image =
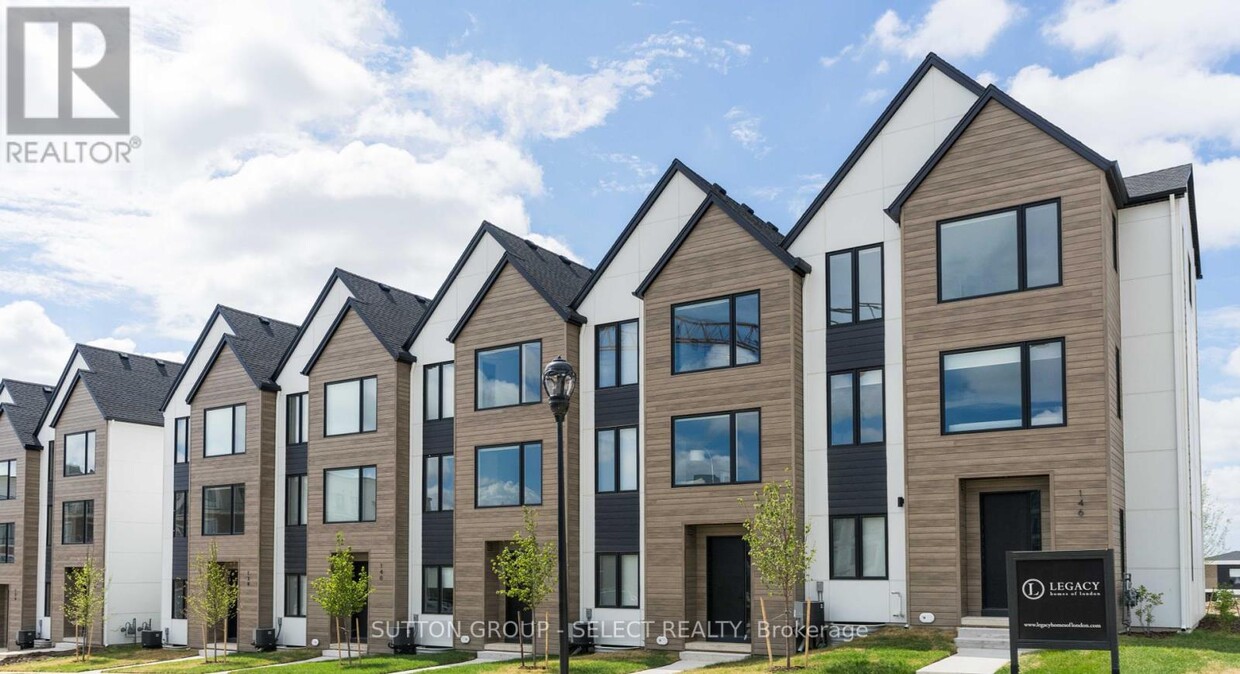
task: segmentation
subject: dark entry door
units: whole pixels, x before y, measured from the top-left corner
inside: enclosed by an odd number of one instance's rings
[[[1035,551],[1041,549],[1040,491],[1027,491],[980,494],[982,612],[984,616],[1008,616],[1006,556],[1007,551]]]
[[[238,594],[238,601],[234,603],[225,622],[225,641],[228,643],[238,643],[238,604],[241,600],[240,592]],[[227,582],[233,586],[237,586],[238,582],[238,573],[236,567],[228,567],[228,578]]]
[[[529,643],[534,632],[532,623],[533,619],[532,611],[521,602],[509,597],[505,597],[505,622],[503,633],[505,642],[512,643],[518,643],[517,634],[523,634],[526,642]]]
[[[750,571],[748,546],[740,536],[707,537],[707,614],[709,638],[713,640],[748,642],[750,603]]]
[[[368,625],[368,601],[360,611],[354,614],[350,620],[349,630],[348,634],[352,635],[353,641],[367,642],[369,630]],[[355,580],[362,572],[368,572],[368,563],[365,561],[354,561],[354,576]]]

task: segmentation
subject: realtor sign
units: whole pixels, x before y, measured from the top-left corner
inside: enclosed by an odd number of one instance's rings
[[[1112,673],[1119,673],[1114,566],[1112,550],[1044,552],[1007,552],[1010,639],[1012,674],[1019,674],[1018,650],[1022,648],[1111,650]]]

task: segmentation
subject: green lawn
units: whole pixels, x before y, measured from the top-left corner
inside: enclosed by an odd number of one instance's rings
[[[465,661],[473,658],[475,654],[459,651],[446,651],[433,653],[420,653],[416,655],[376,655],[359,658],[348,664],[343,661],[323,661],[283,666],[275,670],[270,674],[385,674]]]
[[[584,674],[626,674],[669,664],[677,659],[677,654],[661,651],[627,650],[570,657],[570,671]],[[533,672],[558,671],[558,661],[554,655],[550,658],[548,671],[541,668],[544,659],[541,652],[537,660],[538,666],[525,669],[521,669],[519,660],[473,664],[447,670],[455,674],[519,674]]]
[[[143,649],[136,644],[92,649],[92,655],[85,661],[78,661],[71,651],[64,654],[24,656],[15,656],[5,661],[0,667],[0,671],[41,672],[78,672],[132,665],[189,657],[195,654],[194,651],[175,649]]]
[[[321,650],[309,649],[283,649],[272,652],[252,652],[234,653],[225,658],[220,658],[218,662],[207,662],[200,658],[192,660],[135,667],[124,670],[126,672],[162,672],[185,674],[205,674],[307,660],[321,655]]]
[[[1191,633],[1155,637],[1121,636],[1120,660],[1121,670],[1125,674],[1165,674],[1198,673],[1221,674],[1229,672],[1240,672],[1240,633],[1226,634],[1216,631],[1198,630]],[[1104,651],[1047,651],[1020,656],[1021,673],[1094,674],[1109,672],[1110,654]],[[1005,674],[1011,670],[1006,666],[1001,672]]]
[[[949,656],[954,651],[952,634],[939,630],[884,628],[866,637],[811,653],[809,672],[829,674],[913,674],[920,668]],[[747,658],[740,662],[717,665],[705,669],[712,674],[755,674],[769,671],[770,667],[766,656]],[[793,659],[793,667],[804,667],[804,653]],[[775,665],[782,668],[784,660],[776,657]]]

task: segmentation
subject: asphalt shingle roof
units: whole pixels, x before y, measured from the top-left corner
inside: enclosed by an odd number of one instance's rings
[[[221,305],[217,309],[235,333],[227,339],[235,354],[258,387],[269,388],[275,385],[274,376],[282,357],[295,338],[299,329],[297,325],[268,318]]]
[[[30,448],[40,446],[37,436],[39,422],[52,399],[54,390],[51,386],[8,379],[0,380],[0,388],[7,392],[14,402],[0,404],[0,410],[9,421],[23,446]]]
[[[181,369],[181,364],[134,354],[128,354],[79,344],[76,349],[89,369],[79,371],[80,380],[87,388],[101,413],[106,419],[152,425],[163,425],[162,404]]]
[[[575,313],[571,307],[572,301],[593,274],[593,270],[546,249],[490,223],[484,223],[483,227],[497,240],[507,253],[512,264],[518,266],[527,279],[536,286],[561,315],[571,315]]]
[[[1206,562],[1215,561],[1233,561],[1240,562],[1240,550],[1237,550],[1206,558]]]
[[[426,310],[431,301],[427,298],[392,287],[338,268],[335,273],[354,296],[349,302],[383,345],[394,357],[403,351],[404,342]]]
[[[1126,177],[1124,181],[1130,199],[1137,200],[1155,195],[1163,195],[1187,190],[1192,171],[1192,164],[1186,164]]]

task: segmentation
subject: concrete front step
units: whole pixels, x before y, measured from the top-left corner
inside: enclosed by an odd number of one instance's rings
[[[1008,663],[1008,658],[1002,657],[958,653],[947,658],[917,670],[917,674],[993,674]]]

